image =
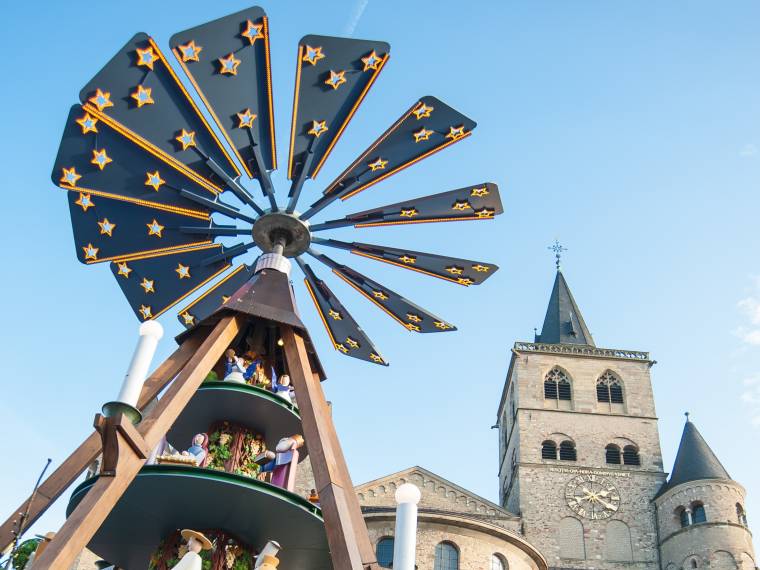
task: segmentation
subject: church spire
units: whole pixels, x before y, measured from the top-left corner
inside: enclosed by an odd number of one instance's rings
[[[702,479],[732,479],[728,473],[695,426],[689,419],[688,413],[671,476],[667,484],[668,488],[691,481]]]

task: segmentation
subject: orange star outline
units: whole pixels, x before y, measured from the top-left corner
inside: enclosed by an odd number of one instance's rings
[[[72,166],[71,168],[62,168],[62,176],[59,181],[64,184],[66,184],[73,187],[82,176],[77,173],[75,167]]]
[[[489,191],[486,186],[482,186],[484,187],[475,188],[471,189],[470,194],[473,197],[483,197],[489,194]]]
[[[95,247],[90,243],[87,244],[89,245],[82,247],[85,257],[86,260],[97,260],[97,256],[100,249]]]
[[[182,265],[181,263],[178,263],[178,267],[175,270],[179,277],[179,279],[190,278],[191,276],[189,269],[189,266]]]
[[[346,71],[337,71],[330,70],[328,78],[323,82],[336,90],[343,84],[346,83],[345,75]]]
[[[148,236],[154,235],[159,238],[163,238],[162,233],[166,226],[159,224],[157,220],[154,218],[151,223],[146,224],[148,231]]]
[[[99,111],[103,111],[103,109],[114,106],[110,99],[110,92],[105,92],[98,88],[97,87],[96,94],[92,97],[87,100],[97,107]]]
[[[96,125],[99,120],[93,117],[88,113],[84,113],[86,114],[75,121],[79,124],[82,130],[82,134],[86,134],[90,132],[98,132]]]
[[[188,131],[183,128],[180,133],[175,139],[182,147],[182,151],[186,150],[190,147],[196,147],[195,136],[195,131]]]
[[[126,278],[129,278],[129,274],[133,271],[131,268],[129,268],[126,262],[117,262],[118,271],[117,274]]]
[[[365,57],[361,58],[362,63],[364,64],[363,71],[373,70],[377,70],[382,62],[384,60],[378,56],[374,49],[370,54]]]
[[[166,182],[161,178],[158,169],[154,173],[146,172],[146,180],[144,184],[153,188],[157,193],[161,185],[162,185]]]
[[[320,60],[326,57],[322,51],[322,47],[313,47],[306,44],[304,52],[304,56],[302,57],[302,61],[310,63],[311,65],[315,65]]]
[[[181,53],[181,58],[183,62],[195,61],[198,62],[199,60],[199,55],[203,48],[195,44],[194,40],[190,40],[189,42],[183,45],[179,45],[178,48]]]
[[[80,192],[79,197],[75,204],[80,206],[85,213],[89,207],[95,207],[95,205],[91,198],[90,194]]]
[[[184,312],[179,315],[183,318],[185,326],[186,325],[192,325],[196,318],[187,311]]]
[[[426,129],[424,126],[419,131],[413,132],[413,136],[416,144],[422,141],[427,141],[433,133],[434,131]]]
[[[312,120],[312,126],[307,133],[313,135],[318,138],[325,132],[330,129],[326,126],[326,121],[320,121]]]
[[[250,108],[246,108],[243,112],[237,114],[239,121],[238,128],[253,128],[254,121],[257,117],[257,115],[251,112]]]
[[[135,100],[138,108],[140,108],[146,105],[150,105],[155,103],[152,97],[152,88],[146,88],[141,84],[137,86],[137,89],[129,96]]]
[[[238,67],[241,62],[238,58],[237,60],[232,52],[225,58],[219,58],[218,61],[220,65],[220,73],[224,75],[231,75],[236,76],[238,71]]]
[[[109,221],[106,216],[102,221],[97,222],[100,229],[100,235],[107,235],[111,237],[116,226],[117,225]]]
[[[137,56],[137,65],[147,67],[151,70],[153,70],[153,63],[160,58],[154,53],[153,48],[150,46],[144,49],[137,48],[136,52]]]
[[[254,24],[250,20],[246,20],[246,28],[241,34],[241,36],[247,38],[249,42],[249,45],[253,45],[257,39],[264,39],[263,28],[263,24]]]
[[[93,149],[93,157],[90,162],[98,167],[102,171],[105,167],[107,165],[113,161],[106,153],[106,149],[102,149],[98,150]]]
[[[367,165],[371,170],[373,172],[385,169],[388,163],[388,160],[385,160],[379,157],[377,159],[367,164]]]
[[[144,320],[148,320],[148,319],[152,318],[152,310],[150,306],[141,305],[139,311]]]
[[[140,285],[144,290],[145,294],[151,293],[155,293],[154,280],[144,277]]]
[[[418,215],[420,213],[414,208],[411,208],[407,209],[402,209],[399,215],[400,217],[411,218]]]
[[[420,104],[413,112],[417,120],[424,118],[429,118],[434,108],[426,105],[426,104],[421,102]]]
[[[448,134],[445,135],[445,138],[450,139],[454,141],[460,139],[466,134],[464,130],[464,125],[459,125],[461,126],[455,127],[451,126]]]

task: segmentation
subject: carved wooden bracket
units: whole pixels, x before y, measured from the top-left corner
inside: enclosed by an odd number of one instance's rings
[[[123,413],[112,417],[106,417],[99,413],[94,418],[94,427],[101,437],[102,443],[102,452],[103,456],[100,471],[100,476],[109,477],[115,476],[120,454],[124,448],[125,443],[138,458],[145,459],[149,456],[150,450],[143,438],[129,419]]]

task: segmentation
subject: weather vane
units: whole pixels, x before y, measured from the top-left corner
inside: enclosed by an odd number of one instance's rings
[[[560,268],[561,260],[561,256],[563,252],[567,251],[567,248],[561,245],[558,240],[555,239],[555,242],[551,245],[546,248],[554,252],[556,260],[555,262],[557,270],[561,269]]]

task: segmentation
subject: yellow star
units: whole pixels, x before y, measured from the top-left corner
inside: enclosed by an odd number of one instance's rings
[[[485,273],[489,271],[490,270],[490,266],[488,266],[480,264],[475,264],[477,265],[472,265],[472,269],[476,271],[477,272]]]
[[[363,71],[374,70],[378,69],[383,60],[378,56],[374,50],[369,54],[369,55],[361,59],[362,63],[364,64]]]
[[[225,58],[219,58],[218,61],[220,65],[220,73],[222,74],[235,75],[236,77],[239,64],[240,66],[241,61],[235,58],[233,53],[231,53]]]
[[[342,320],[342,315],[338,312],[334,310],[331,309],[328,313],[329,316],[335,320]]]
[[[149,320],[152,316],[152,310],[150,306],[141,305],[139,311],[144,320]]]
[[[96,94],[88,100],[97,107],[99,111],[103,111],[103,109],[114,106],[110,99],[110,92],[104,92],[100,89],[96,89]]]
[[[400,257],[399,256],[399,261],[401,261],[406,264],[415,264],[416,262],[416,257],[412,256],[405,255]]]
[[[140,285],[144,290],[146,294],[151,293],[155,293],[154,282],[154,280],[151,280],[144,277]]]
[[[236,113],[239,120],[238,128],[245,128],[243,127],[251,128],[253,127],[253,123],[257,116],[256,114],[252,113],[250,109],[246,109],[241,113]]]
[[[199,55],[203,48],[195,44],[194,40],[190,40],[187,44],[177,46],[181,53],[181,58],[183,62],[194,61],[199,62]]]
[[[377,354],[375,353],[371,353],[370,355],[370,359],[375,362],[378,363],[382,363],[384,362],[382,358]]]
[[[412,208],[408,209],[402,209],[399,215],[402,217],[411,218],[418,215],[419,213],[415,208]]]
[[[160,225],[154,217],[152,222],[146,225],[148,229],[148,235],[154,235],[160,238],[162,237],[162,232],[166,226]]]
[[[195,321],[195,317],[188,312],[186,311],[180,315],[183,319],[185,325],[193,325],[194,321]]]
[[[455,266],[448,266],[450,267],[446,267],[446,271],[453,275],[461,275],[463,272],[463,268],[462,268]]]
[[[413,133],[413,136],[416,144],[422,141],[427,141],[431,135],[434,131],[427,129],[423,127],[418,131]]]
[[[195,135],[195,131],[188,131],[183,128],[180,134],[174,139],[179,142],[182,147],[183,151],[188,149],[190,147],[196,147],[196,143],[194,139]]]
[[[452,210],[464,211],[465,210],[472,209],[472,207],[468,201],[466,200],[457,200],[452,206]]]
[[[160,58],[153,52],[153,47],[149,47],[145,49],[136,49],[137,57],[137,66],[145,66],[152,70],[153,70],[153,63]]]
[[[108,218],[105,218],[101,221],[97,222],[100,228],[100,235],[107,235],[110,237],[112,237],[113,230],[115,229],[116,225],[108,220]]]
[[[461,125],[457,127],[450,127],[450,132],[444,137],[453,140],[457,140],[465,135],[464,128],[465,126]]]
[[[349,349],[344,345],[341,343],[337,343],[335,346],[335,348],[345,354],[346,353],[348,353]]]
[[[482,219],[489,219],[494,217],[495,210],[491,208],[484,208],[475,212],[477,218]]]
[[[80,126],[82,130],[82,134],[86,134],[90,132],[98,132],[96,125],[98,121],[97,119],[92,117],[89,113],[85,113],[83,117],[75,120]]]
[[[346,83],[345,75],[345,71],[340,71],[336,72],[330,69],[330,74],[329,78],[324,81],[325,84],[331,86],[336,91],[342,84]]]
[[[229,301],[230,297],[231,296],[223,295],[222,298],[222,304],[223,304]]]
[[[322,51],[322,47],[313,47],[306,45],[305,53],[302,60],[311,64],[315,66],[317,62],[325,57]]]
[[[385,169],[388,163],[388,161],[378,157],[375,161],[368,163],[368,167],[370,168],[372,172]]]
[[[350,337],[347,337],[345,341],[345,345],[346,343],[350,348],[354,349],[359,348],[360,344],[357,341]]]
[[[85,213],[88,208],[96,206],[95,205],[91,198],[90,194],[86,194],[80,192],[79,197],[75,204],[80,206]]]
[[[254,24],[248,19],[246,23],[246,29],[240,34],[244,37],[248,39],[250,45],[253,45],[257,39],[264,39],[263,28],[263,24]]]
[[[129,268],[126,262],[117,262],[118,271],[117,274],[126,278],[129,278],[129,274],[133,271],[131,268]]]
[[[452,326],[444,322],[438,321],[434,321],[434,326],[442,330],[447,330],[451,328],[452,328]]]
[[[413,112],[417,120],[430,117],[430,115],[434,108],[426,105],[424,103],[420,103],[420,104]]]
[[[470,195],[474,197],[483,197],[489,194],[487,187],[483,186],[485,187],[475,188],[471,189]]]
[[[62,169],[63,174],[59,181],[70,186],[76,186],[77,181],[82,177],[76,171],[74,167]]]
[[[472,285],[474,282],[471,278],[467,277],[461,278],[463,277],[457,278],[457,282],[462,285],[467,286]]]
[[[326,125],[326,121],[320,121],[312,120],[312,127],[307,133],[313,135],[318,138],[323,133],[329,130]]]
[[[151,95],[152,91],[152,88],[147,88],[142,85],[138,85],[136,91],[131,94],[131,98],[135,99],[138,109],[145,105],[154,104],[154,101]]]
[[[82,248],[84,252],[86,260],[96,260],[98,252],[99,252],[99,248],[94,247],[90,242],[88,245]]]
[[[98,167],[102,171],[106,165],[113,161],[111,158],[107,156],[105,149],[97,150],[93,149],[93,157],[90,162]]]
[[[189,268],[189,266],[185,266],[178,262],[178,266],[175,270],[179,277],[179,279],[190,278],[191,276]]]
[[[378,299],[381,300],[387,300],[388,296],[382,291],[378,290],[373,290],[373,296]]]
[[[407,313],[407,319],[412,322],[417,323],[422,322],[423,319],[418,315],[411,313]]]
[[[407,330],[416,332],[420,332],[421,330],[419,326],[412,323],[407,323],[403,326],[408,329]]]
[[[144,184],[147,186],[151,186],[156,191],[158,191],[161,185],[162,185],[166,182],[161,178],[158,170],[152,173],[146,171],[146,180]]]

